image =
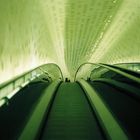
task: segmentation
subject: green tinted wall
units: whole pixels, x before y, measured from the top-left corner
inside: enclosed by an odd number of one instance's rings
[[[62,69],[65,76],[72,77],[80,64],[87,61],[92,62],[117,63],[122,62],[138,62],[140,59],[140,38],[139,40],[140,32],[140,0],[0,0],[0,78],[0,83],[12,77],[32,68],[45,63],[53,62],[58,64]]]

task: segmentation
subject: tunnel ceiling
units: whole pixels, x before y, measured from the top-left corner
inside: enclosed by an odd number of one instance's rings
[[[65,76],[73,76],[79,65],[85,62],[101,62],[105,63],[134,62],[138,62],[140,59],[140,0],[0,0],[0,72],[1,76],[0,81],[1,82],[30,69],[42,64],[53,62],[60,66]]]

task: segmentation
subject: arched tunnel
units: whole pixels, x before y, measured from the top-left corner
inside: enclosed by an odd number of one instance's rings
[[[140,0],[0,0],[0,140],[140,140],[140,27]]]

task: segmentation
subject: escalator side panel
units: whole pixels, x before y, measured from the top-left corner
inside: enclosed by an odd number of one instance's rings
[[[99,82],[95,82],[91,84],[99,94],[101,97],[105,102],[119,121],[126,130],[132,139],[140,139],[139,131],[140,129],[140,103],[129,96],[127,94],[121,93],[122,91],[117,90],[109,85],[104,83]]]
[[[38,101],[42,95],[43,91],[48,85],[48,84],[39,82],[41,83],[39,83],[31,84],[25,87],[14,96],[10,101],[9,105],[7,106],[5,105],[0,108],[0,140],[12,140],[17,139],[18,134],[19,134],[22,129],[23,125],[24,126],[27,119],[30,113],[34,108]]]

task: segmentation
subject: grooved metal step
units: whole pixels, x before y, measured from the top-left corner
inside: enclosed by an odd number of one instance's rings
[[[90,140],[102,140],[104,139],[101,132],[93,113],[91,108],[82,89],[81,88],[77,83],[62,83],[59,88],[51,108],[46,124],[41,140]]]

